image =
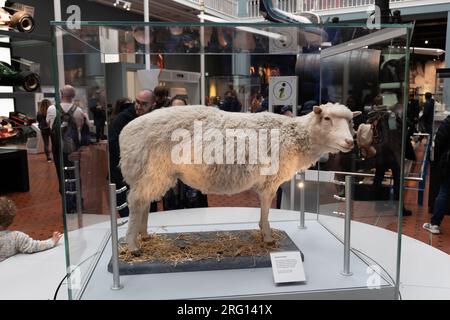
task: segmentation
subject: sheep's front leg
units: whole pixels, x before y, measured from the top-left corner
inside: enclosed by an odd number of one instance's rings
[[[274,241],[274,239],[272,238],[270,226],[268,218],[271,204],[274,197],[274,193],[272,192],[264,192],[259,195],[261,208],[261,213],[259,225],[260,228],[262,233],[264,242],[269,243]]]
[[[144,209],[142,215],[142,219],[140,223],[139,232],[143,238],[148,237],[148,230],[147,232],[148,225],[148,221],[150,205],[149,203]]]

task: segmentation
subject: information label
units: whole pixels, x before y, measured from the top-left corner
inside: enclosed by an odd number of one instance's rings
[[[279,105],[284,106],[297,106],[297,86],[298,76],[270,76],[269,79],[269,111],[273,113],[273,106]],[[292,111],[294,112],[295,107]]]
[[[303,265],[301,257],[300,252],[296,251],[288,251],[284,252],[274,252],[270,254],[274,278],[274,282],[278,283],[301,282],[306,281]]]

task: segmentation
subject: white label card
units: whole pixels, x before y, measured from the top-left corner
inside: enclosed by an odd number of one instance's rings
[[[273,274],[274,276],[274,282],[278,283],[299,282],[306,281],[303,265],[302,259],[299,251],[288,251],[284,252],[274,252],[270,253]]]

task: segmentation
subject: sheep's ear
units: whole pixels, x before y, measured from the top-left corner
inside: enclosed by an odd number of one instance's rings
[[[314,106],[313,109],[314,113],[318,115],[320,115],[322,112],[323,111],[321,107],[319,106]]]
[[[362,114],[362,112],[360,111],[355,111],[357,112],[352,112],[353,114],[353,118],[355,118]]]

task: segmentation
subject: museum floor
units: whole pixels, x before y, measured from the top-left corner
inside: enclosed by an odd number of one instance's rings
[[[54,163],[48,163],[43,154],[36,155],[28,154],[30,181],[30,192],[8,194],[7,196],[16,202],[18,209],[18,214],[13,224],[9,229],[22,231],[37,239],[44,239],[50,236],[53,230],[63,231],[63,225]],[[107,214],[106,168],[98,164],[105,163],[105,146],[101,144],[92,147],[84,156],[86,160],[82,162],[82,173],[84,206],[88,212],[96,213],[100,212]],[[422,229],[422,224],[428,221],[430,216],[426,210],[427,206],[426,200],[429,195],[425,194],[425,202],[423,208],[417,205],[417,192],[408,190],[406,194],[406,207],[414,212],[412,216],[404,218],[403,229],[404,234],[429,244],[445,252],[450,254],[450,217],[445,218],[442,226],[443,234],[430,237],[429,233]],[[259,207],[257,195],[251,192],[245,192],[234,196],[222,196],[210,195],[208,199],[210,207]],[[392,230],[396,229],[395,218],[383,220],[378,218],[377,225]],[[364,207],[371,204],[360,201],[355,203],[355,212],[364,212]],[[363,221],[369,217],[356,217],[355,220]]]

